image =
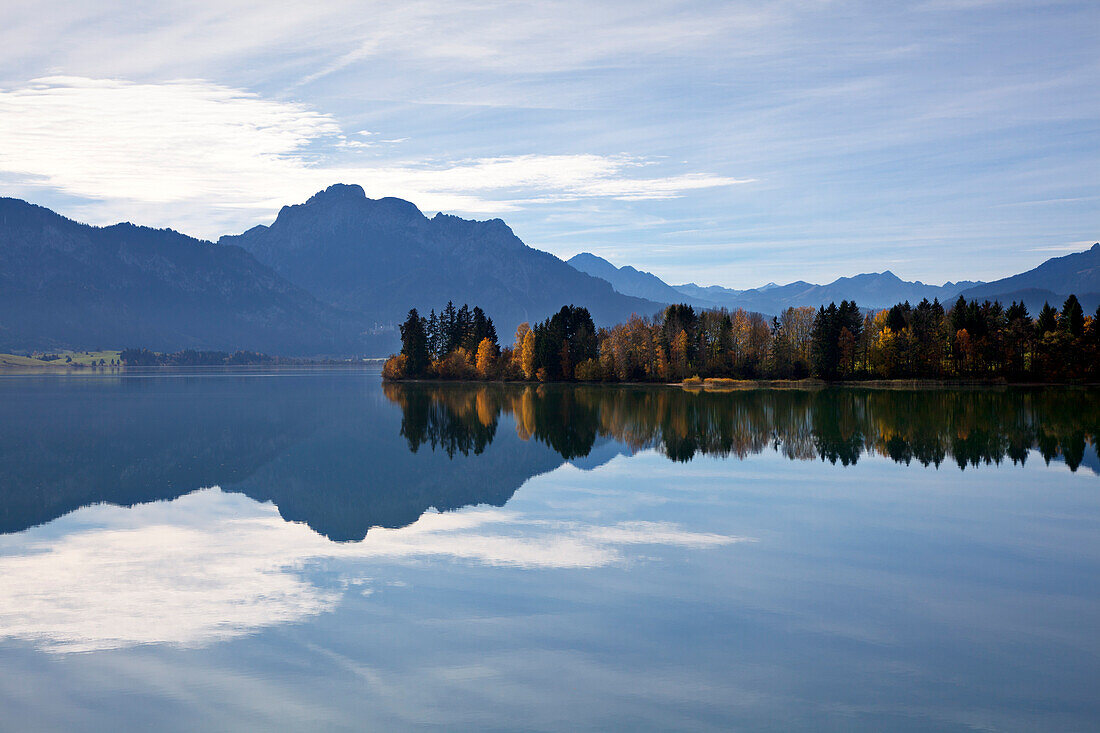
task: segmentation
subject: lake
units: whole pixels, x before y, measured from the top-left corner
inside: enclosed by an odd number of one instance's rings
[[[666,387],[381,384],[377,369],[281,369],[0,378],[0,724],[3,730],[912,730],[1083,731],[1100,729],[1100,389],[837,389],[694,392]]]

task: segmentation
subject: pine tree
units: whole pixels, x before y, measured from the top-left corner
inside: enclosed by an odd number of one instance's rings
[[[467,335],[467,343],[470,344],[470,350],[475,350],[479,347],[481,340],[487,337],[488,333],[488,321],[483,310],[479,306],[475,306],[471,312],[470,319],[469,333]]]
[[[1071,294],[1064,303],[1059,321],[1059,325],[1061,329],[1066,331],[1076,338],[1081,336],[1084,330],[1084,315],[1082,307],[1074,294]]]
[[[1058,317],[1057,311],[1048,303],[1044,303],[1044,305],[1040,312],[1036,326],[1037,332],[1040,338],[1045,334],[1056,330]]]
[[[418,311],[414,308],[409,311],[406,321],[400,327],[402,346],[401,354],[406,356],[405,375],[411,377],[417,377],[425,374],[430,363],[425,328],[425,321],[419,316]]]
[[[494,345],[496,345],[499,349],[499,343],[496,329],[491,317],[487,318],[487,319],[484,337],[490,339]]]
[[[456,314],[455,337],[455,346],[460,346],[471,352],[476,349],[476,342],[471,343],[473,335],[472,326],[472,315],[467,304],[463,304]]]
[[[457,330],[457,313],[453,301],[449,301],[443,312],[440,315],[439,329],[440,335],[439,357],[442,358],[455,349],[459,345]]]
[[[440,355],[439,321],[433,308],[430,312],[426,327],[426,332],[429,356],[432,359],[438,359]]]

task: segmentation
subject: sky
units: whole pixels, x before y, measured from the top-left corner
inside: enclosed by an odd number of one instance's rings
[[[275,0],[170,0],[154,3],[88,1],[0,4],[0,195],[24,198],[90,224],[130,221],[212,239],[273,220],[282,205],[298,203],[332,183],[359,183],[371,197],[396,196],[411,200],[428,215],[441,211],[477,219],[503,218],[526,243],[565,258],[584,251],[653,272],[669,282],[744,287],[801,279],[817,282],[884,269],[928,283],[1007,276],[1100,240],[1100,3],[1045,0],[778,0],[774,2],[608,2],[553,0],[538,3],[437,1],[288,3]]]

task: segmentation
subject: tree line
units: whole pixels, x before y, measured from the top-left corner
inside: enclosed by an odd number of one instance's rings
[[[902,378],[1031,381],[1079,381],[1100,379],[1100,312],[1086,317],[1076,295],[1070,295],[1059,310],[1046,303],[1035,319],[1023,303],[973,302],[961,297],[950,307],[925,299],[913,307],[908,301],[871,313],[846,300],[816,309],[808,307],[789,308],[771,319],[740,309],[697,310],[688,304],[670,305],[653,318],[637,316],[613,327],[596,329],[587,309],[569,305],[541,323],[519,325],[512,345],[501,348],[491,323],[478,308],[459,310],[470,314],[465,321],[433,316],[425,319],[413,308],[401,329],[402,351],[385,362],[385,379],[430,378],[509,381],[666,382],[691,378],[864,380]]]
[[[123,366],[209,366],[274,364],[278,359],[265,354],[249,351],[231,352],[207,350],[186,350],[170,353],[159,353],[146,349],[128,348],[120,352],[120,360]]]

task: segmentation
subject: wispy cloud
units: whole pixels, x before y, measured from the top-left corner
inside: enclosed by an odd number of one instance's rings
[[[1072,242],[1063,244],[1044,246],[1030,248],[1026,251],[1035,252],[1077,252],[1085,250],[1092,246],[1094,243],[1093,241],[1083,240],[1085,241]]]
[[[301,103],[272,101],[251,93],[201,81],[187,80],[150,84],[68,77],[39,78],[23,88],[0,91],[0,171],[17,178],[25,188],[42,187],[85,199],[113,203],[94,219],[129,208],[136,218],[155,210],[160,222],[209,236],[224,233],[210,226],[212,212],[221,212],[214,225],[253,212],[243,218],[269,217],[285,203],[300,201],[333,182],[361,183],[371,196],[404,196],[424,209],[496,214],[530,205],[581,199],[664,200],[695,189],[736,184],[742,180],[699,173],[645,177],[646,161],[625,155],[530,155],[372,165],[335,157],[363,144],[346,136],[334,118]]]

